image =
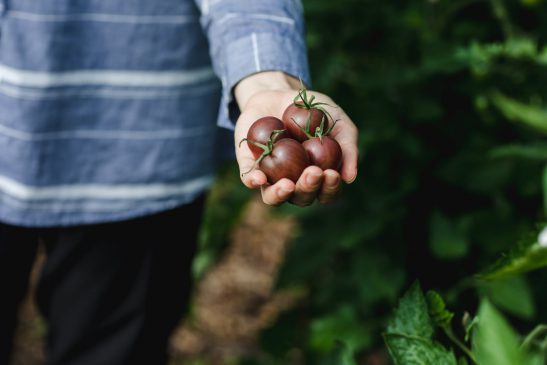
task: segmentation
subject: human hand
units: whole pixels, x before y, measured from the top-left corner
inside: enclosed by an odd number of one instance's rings
[[[315,95],[316,101],[328,104],[324,106],[334,120],[338,121],[329,135],[339,143],[342,150],[342,167],[340,172],[329,169],[324,171],[316,166],[310,166],[305,169],[296,183],[286,178],[280,180],[273,185],[269,185],[265,174],[257,168],[253,169],[255,160],[248,146],[244,143],[239,146],[239,142],[247,136],[247,131],[256,119],[266,116],[274,116],[280,119],[287,105],[292,103],[300,87],[298,80],[280,72],[263,72],[248,77],[240,82],[235,89],[235,96],[241,110],[241,114],[236,124],[235,133],[235,140],[236,156],[240,171],[242,182],[249,188],[261,188],[262,198],[267,205],[279,205],[286,201],[301,206],[311,205],[317,198],[320,203],[329,203],[335,199],[343,181],[351,184],[357,176],[357,166],[358,152],[357,143],[358,131],[355,125],[342,109],[335,104],[328,96],[317,92],[308,90],[308,95]]]

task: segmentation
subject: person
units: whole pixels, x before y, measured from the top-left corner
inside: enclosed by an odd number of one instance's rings
[[[265,115],[280,116],[300,88],[299,78],[309,85],[302,7],[298,0],[160,0],[156,1],[68,0],[2,0],[0,10],[0,275],[0,364],[9,364],[18,305],[25,294],[30,271],[39,243],[44,245],[47,257],[36,292],[38,306],[47,321],[47,365],[156,364],[166,363],[168,337],[187,306],[191,285],[190,268],[206,192],[212,182],[217,162],[230,156],[222,144],[228,131],[241,173],[250,169],[254,162],[247,146],[236,147],[254,120]],[[268,186],[265,175],[257,169],[241,177],[248,188],[260,189],[264,203],[275,206],[288,201],[299,206],[333,201],[343,181],[350,183],[357,177],[357,128],[347,115],[328,96],[313,91],[319,101],[329,103],[328,111],[339,121],[332,133],[343,149],[343,165],[340,173],[310,165],[295,184],[287,178]]]

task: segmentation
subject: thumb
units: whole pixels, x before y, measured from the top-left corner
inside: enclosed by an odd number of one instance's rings
[[[241,146],[236,147],[236,156],[239,167],[240,177],[244,185],[251,189],[255,189],[267,183],[267,177],[263,172],[259,170],[256,162],[251,152],[246,143],[242,143]]]

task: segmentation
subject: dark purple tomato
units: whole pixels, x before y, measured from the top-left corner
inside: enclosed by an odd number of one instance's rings
[[[311,115],[310,128],[306,131],[312,136],[314,136],[316,128],[320,126],[323,116],[325,119],[325,124],[324,129],[328,129],[328,120],[326,115],[321,110],[312,108],[310,109],[301,108],[292,103],[286,108],[282,117],[282,120],[291,137],[301,142],[306,141],[308,137],[299,127],[305,129],[309,112]]]
[[[286,138],[277,141],[273,146],[272,152],[263,158],[259,165],[259,169],[265,173],[270,184],[274,184],[282,178],[287,178],[296,183],[305,168],[310,165],[308,155],[301,144],[295,140]]]
[[[303,142],[302,145],[306,151],[312,164],[321,168],[322,170],[331,169],[338,171],[340,170],[342,163],[342,151],[338,142],[332,138],[327,136],[323,136],[322,139],[315,137]]]
[[[265,116],[267,117],[260,118],[253,123],[249,129],[247,135],[247,143],[255,159],[259,157],[264,151],[263,149],[258,146],[254,145],[251,141],[266,145],[272,134],[273,130],[281,130],[285,129],[283,122],[279,119],[275,117],[271,116]],[[277,136],[274,141],[287,137],[288,137],[288,133],[285,131]]]

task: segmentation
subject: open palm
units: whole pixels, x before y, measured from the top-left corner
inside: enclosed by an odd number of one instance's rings
[[[253,155],[245,142],[239,146],[240,141],[247,136],[247,131],[256,119],[266,116],[274,116],[280,118],[288,105],[292,103],[297,91],[293,90],[288,91],[266,90],[255,94],[246,104],[237,122],[235,130],[235,141],[236,155],[243,182],[248,188],[261,188],[264,202],[270,205],[278,205],[286,201],[290,201],[296,205],[305,206],[311,204],[316,198],[322,203],[327,203],[333,201],[341,186],[341,182],[351,183],[356,179],[358,153],[357,142],[358,132],[356,126],[341,108],[337,106],[328,96],[317,92],[308,91],[309,95],[314,95],[316,101],[328,104],[325,108],[330,114],[338,122],[332,130],[330,136],[338,141],[342,150],[342,167],[340,172],[333,170],[322,170],[316,166],[310,166],[305,169],[296,183],[288,179],[282,179],[272,185],[268,185],[266,175],[257,168],[253,169],[255,162]],[[253,170],[245,174],[248,170]]]

